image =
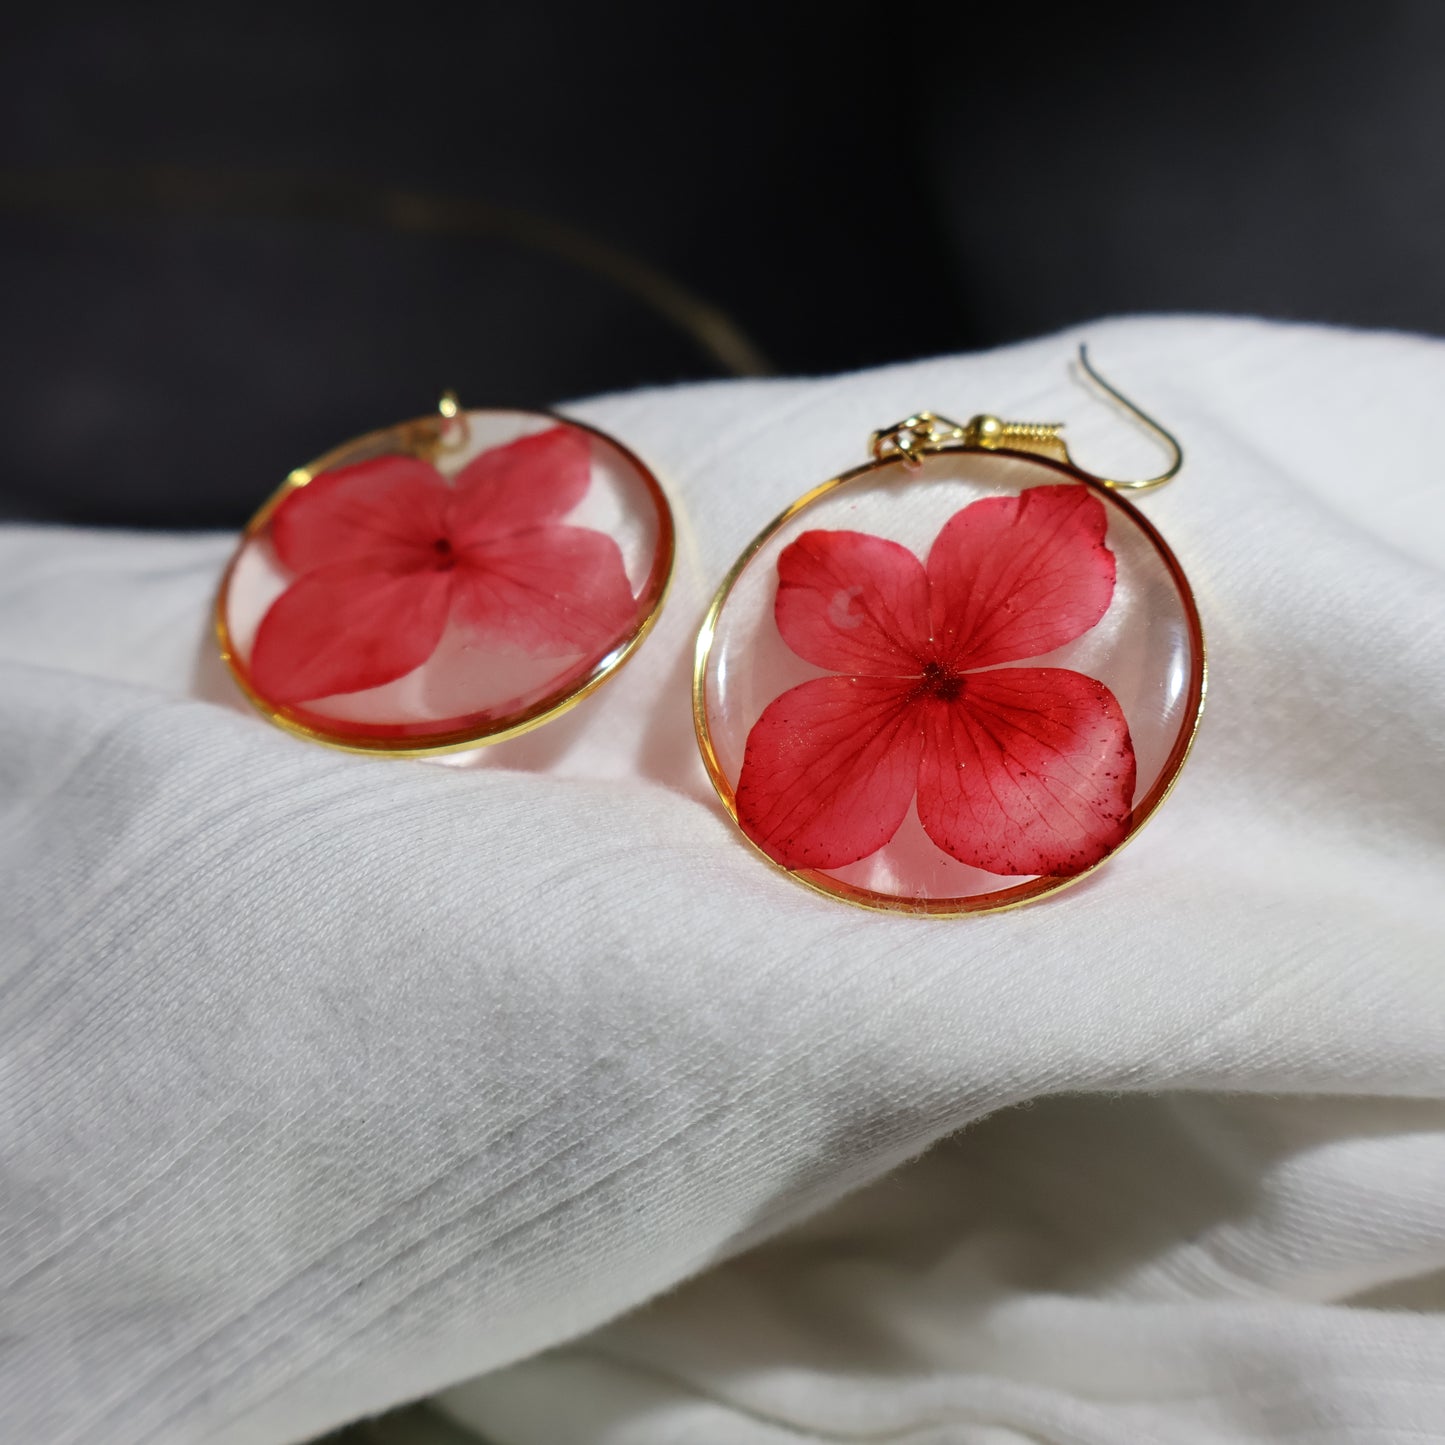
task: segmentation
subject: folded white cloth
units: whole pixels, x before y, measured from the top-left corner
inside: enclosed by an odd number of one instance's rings
[[[352,758],[297,742],[246,712],[212,654],[207,606],[230,540],[11,528],[0,536],[0,1441],[274,1445],[492,1371],[445,1400],[500,1445],[781,1445],[785,1441],[1050,1443],[1445,1440],[1445,489],[1435,415],[1445,390],[1445,343],[1185,318],[1098,324],[1083,332],[1101,369],[1179,432],[1189,455],[1183,478],[1143,504],[1193,577],[1211,646],[1211,697],[1197,750],[1173,797],[1138,842],[1081,887],[1019,913],[952,921],[865,914],[811,894],[759,863],[721,815],[695,757],[688,702],[691,639],[709,590],[757,528],[798,492],[860,458],[868,429],[920,408],[1067,420],[1076,457],[1105,471],[1149,470],[1153,452],[1069,378],[1070,337],[824,381],[722,384],[611,398],[572,408],[646,455],[671,488],[682,536],[676,584],[660,628],[616,682],[561,721],[458,767]],[[640,1314],[597,1328],[698,1274]]]

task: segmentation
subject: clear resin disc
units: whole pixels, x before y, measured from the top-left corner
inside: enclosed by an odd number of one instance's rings
[[[1133,836],[1167,792],[1191,744],[1205,695],[1203,642],[1195,604],[1177,561],[1147,520],[1109,489],[1064,464],[993,450],[930,453],[915,470],[897,458],[826,483],[794,506],[755,543],[719,593],[700,638],[694,700],[700,747],[719,795],[751,842],[774,863],[816,889],[870,907],[947,914],[1008,907],[1059,889],[1090,872]]]
[[[475,745],[524,732],[581,699],[614,671],[640,642],[660,606],[673,560],[673,528],[666,500],[648,469],[622,446],[585,426],[541,413],[487,410],[427,417],[355,440],[293,474],[251,522],[225,575],[216,608],[222,652],[244,692],[273,722],[305,736],[351,750],[420,754]]]

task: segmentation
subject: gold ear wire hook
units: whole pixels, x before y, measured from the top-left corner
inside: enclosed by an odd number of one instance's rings
[[[899,459],[910,469],[920,469],[927,454],[958,450],[975,450],[1035,453],[1065,463],[1083,472],[1071,456],[1062,434],[1063,424],[1007,421],[990,414],[975,415],[964,426],[925,410],[871,434],[870,450],[875,463]],[[1078,361],[1085,375],[1121,410],[1163,444],[1172,455],[1171,465],[1158,476],[1133,481],[1112,479],[1086,472],[1099,485],[1118,491],[1139,492],[1159,488],[1177,476],[1184,462],[1183,450],[1175,437],[1098,373],[1090,363],[1086,345],[1079,346]]]
[[[1088,358],[1087,345],[1080,344],[1078,360],[1084,374],[1122,410],[1152,435],[1163,443],[1173,456],[1172,464],[1163,473],[1150,478],[1133,481],[1116,480],[1095,475],[1095,480],[1113,490],[1139,492],[1155,489],[1164,485],[1174,478],[1182,468],[1184,455],[1178,440],[1164,427],[1131,401],[1094,369]]]
[[[462,408],[457,393],[449,388],[442,392],[437,405],[437,410],[442,419],[442,428],[436,444],[439,451],[446,453],[462,450],[470,441],[470,427],[466,414]]]

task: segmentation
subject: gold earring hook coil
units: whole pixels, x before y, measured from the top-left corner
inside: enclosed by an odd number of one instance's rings
[[[913,471],[922,466],[925,455],[956,450],[1020,451],[1046,456],[1083,471],[1100,485],[1119,492],[1142,492],[1159,488],[1174,478],[1182,468],[1185,455],[1176,437],[1104,378],[1090,362],[1086,345],[1080,344],[1077,361],[1086,377],[1120,410],[1166,448],[1172,460],[1168,468],[1157,476],[1136,480],[1111,479],[1088,471],[1072,460],[1062,434],[1064,424],[1009,421],[990,414],[978,414],[962,425],[934,412],[921,411],[871,434],[869,446],[872,459],[880,464],[897,458]]]

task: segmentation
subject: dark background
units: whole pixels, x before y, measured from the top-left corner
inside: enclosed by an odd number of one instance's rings
[[[1,505],[10,516],[161,526],[237,525],[290,468],[350,435],[427,410],[445,385],[473,404],[550,404],[605,390],[759,370],[824,372],[997,343],[1106,313],[1208,309],[1445,333],[1445,3],[1049,7],[840,3],[824,7],[543,4],[501,6],[209,5],[27,7],[0,46]]]

